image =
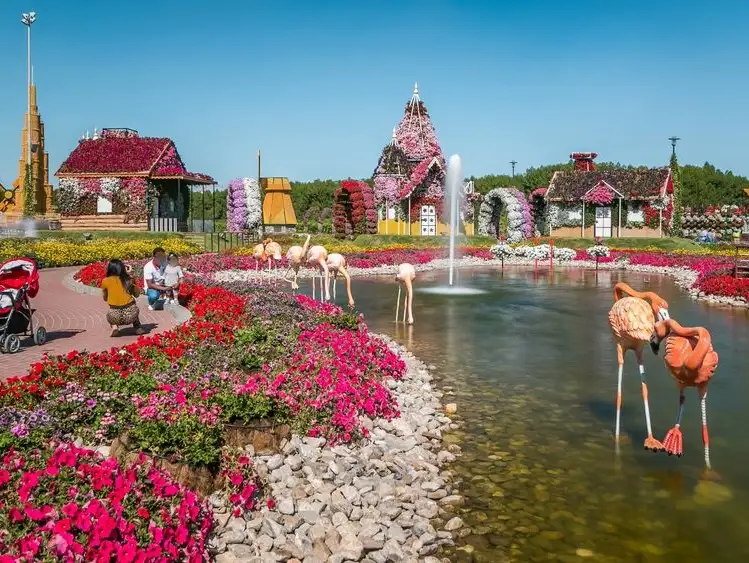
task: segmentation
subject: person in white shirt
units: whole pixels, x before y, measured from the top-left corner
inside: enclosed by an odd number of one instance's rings
[[[168,258],[168,262],[165,271],[164,287],[165,285],[168,289],[166,293],[166,297],[172,304],[176,301],[181,283],[184,276],[183,271],[179,263],[179,258],[177,254],[171,253]]]
[[[163,248],[157,247],[153,252],[153,256],[152,260],[145,264],[143,269],[144,273],[144,284],[149,305],[148,309],[152,311],[159,300],[161,300],[164,293],[169,289],[165,284],[166,255]]]

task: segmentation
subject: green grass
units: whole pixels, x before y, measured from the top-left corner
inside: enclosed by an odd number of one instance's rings
[[[682,238],[609,238],[603,240],[603,244],[612,249],[634,249],[650,247],[665,250],[690,249],[700,248],[700,245],[690,240]],[[591,246],[595,243],[593,239],[573,238],[555,238],[554,241],[555,246],[577,249],[583,249]]]
[[[93,231],[89,233],[93,239],[101,239],[138,240],[161,240],[169,238],[183,238],[183,233],[163,233],[144,231],[130,232],[132,231]],[[37,233],[37,238],[44,240],[62,240],[74,242],[84,242],[83,232],[50,231],[42,230]]]

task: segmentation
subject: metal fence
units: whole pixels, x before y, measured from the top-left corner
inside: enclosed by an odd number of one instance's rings
[[[242,246],[247,246],[260,241],[260,237],[258,233],[242,232],[206,232],[204,235],[204,248],[206,252],[219,252]]]

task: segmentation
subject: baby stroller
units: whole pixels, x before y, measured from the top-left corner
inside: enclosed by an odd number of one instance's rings
[[[34,311],[31,307],[30,299],[36,296],[39,290],[39,276],[37,264],[34,260],[27,258],[15,258],[0,264],[0,350],[4,353],[17,353],[21,344],[19,336],[33,336],[34,342],[38,345],[42,345],[46,340],[46,330],[41,326],[34,328],[33,317]]]

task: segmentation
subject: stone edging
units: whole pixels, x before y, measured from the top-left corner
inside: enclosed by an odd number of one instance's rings
[[[76,270],[66,275],[63,279],[63,285],[70,290],[80,294],[94,295],[100,297],[101,295],[101,289],[83,284],[75,279],[74,275],[80,270]],[[164,310],[168,311],[175,319],[178,324],[182,324],[188,321],[192,316],[189,310],[177,303],[164,306]]]
[[[686,267],[665,267],[641,265],[631,265],[627,262],[599,262],[599,270],[625,270],[666,275],[672,277],[677,285],[687,291],[693,300],[703,301],[711,305],[725,305],[744,308],[749,307],[749,303],[745,299],[705,294],[693,286],[698,277],[698,273]],[[249,281],[258,277],[254,270],[225,270],[209,275],[217,281]],[[369,268],[348,268],[351,277],[395,275],[397,268],[396,264]],[[486,266],[500,266],[503,262],[499,259],[484,260],[472,256],[455,260],[455,267],[459,269]],[[416,271],[421,272],[447,269],[449,265],[448,259],[437,259],[425,264],[415,265]],[[554,268],[572,268],[595,269],[595,261],[576,261],[554,261]],[[516,257],[504,259],[504,264],[508,266],[533,266],[536,260]],[[298,278],[305,279],[312,276],[312,270],[302,269]],[[548,261],[539,261],[539,267],[548,267]],[[268,278],[267,272],[262,271],[263,277]]]
[[[389,561],[440,562],[435,556],[441,546],[453,546],[455,537],[470,533],[460,518],[449,516],[464,501],[451,484],[453,473],[441,467],[455,460],[461,449],[456,445],[443,449],[442,432],[458,427],[446,414],[439,400],[442,394],[432,386],[432,376],[423,362],[386,336],[376,335],[406,362],[407,370],[403,379],[385,381],[399,406],[400,416],[392,421],[363,419],[370,436],[355,444],[329,447],[323,439],[294,436],[282,445],[282,453],[270,456],[255,456],[250,445],[246,449],[276,503],[273,509],[265,507],[242,518],[233,517],[224,497],[219,492],[209,497],[218,524],[208,546],[218,563],[231,563],[248,560],[271,561],[368,561],[380,563]]]

